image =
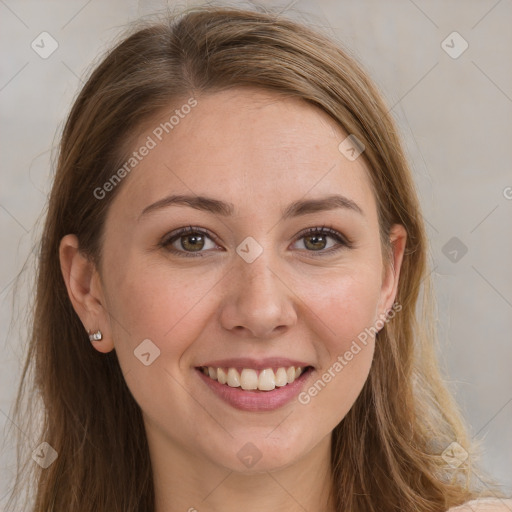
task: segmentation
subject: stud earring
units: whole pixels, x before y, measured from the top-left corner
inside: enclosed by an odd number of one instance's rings
[[[102,339],[103,337],[103,336],[100,330],[95,331],[97,332],[91,333],[91,331],[88,331],[90,341],[98,341]]]

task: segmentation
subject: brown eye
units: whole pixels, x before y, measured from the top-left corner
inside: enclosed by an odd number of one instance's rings
[[[183,236],[183,235],[179,238],[181,247],[186,250],[195,251],[201,250],[204,247],[205,243],[204,239],[204,235],[200,234],[188,234]]]
[[[304,245],[309,249],[316,250],[320,250],[325,249],[326,245],[326,241],[327,237],[324,235],[313,234],[315,235],[308,235],[303,237],[305,242]]]
[[[317,252],[323,254],[331,254],[343,248],[351,248],[352,245],[342,234],[331,228],[321,227],[323,228],[313,228],[303,231],[298,235],[298,239],[303,241],[303,245],[307,252]],[[328,241],[332,239],[332,243]]]
[[[189,227],[181,229],[170,234],[165,237],[160,244],[160,246],[173,253],[182,256],[203,256],[203,253],[207,251],[202,249],[213,249],[218,247],[213,241],[212,236],[206,231],[200,228],[195,228],[189,225]],[[207,246],[209,242],[211,245]]]
[[[164,237],[164,239],[158,244],[169,252],[182,256],[200,257],[205,256],[209,249],[218,249],[219,247],[214,241],[215,237],[206,230],[190,226],[175,231]],[[303,240],[303,247],[306,252],[321,255],[334,253],[343,248],[352,248],[352,243],[347,238],[337,231],[331,228],[324,227],[320,228],[311,228],[304,231],[298,235],[296,243]]]

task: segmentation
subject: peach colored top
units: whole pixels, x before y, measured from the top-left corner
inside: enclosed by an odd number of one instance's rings
[[[471,501],[463,505],[449,509],[449,512],[512,512],[512,499],[485,498]]]

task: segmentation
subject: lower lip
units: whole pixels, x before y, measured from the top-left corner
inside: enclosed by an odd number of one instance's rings
[[[207,386],[219,397],[234,408],[246,411],[271,411],[279,408],[292,401],[300,392],[312,372],[312,367],[304,373],[292,383],[275,389],[271,391],[248,391],[244,390],[240,387],[231,387],[226,384],[221,384],[217,381],[206,376],[201,370],[196,368],[200,377]]]

